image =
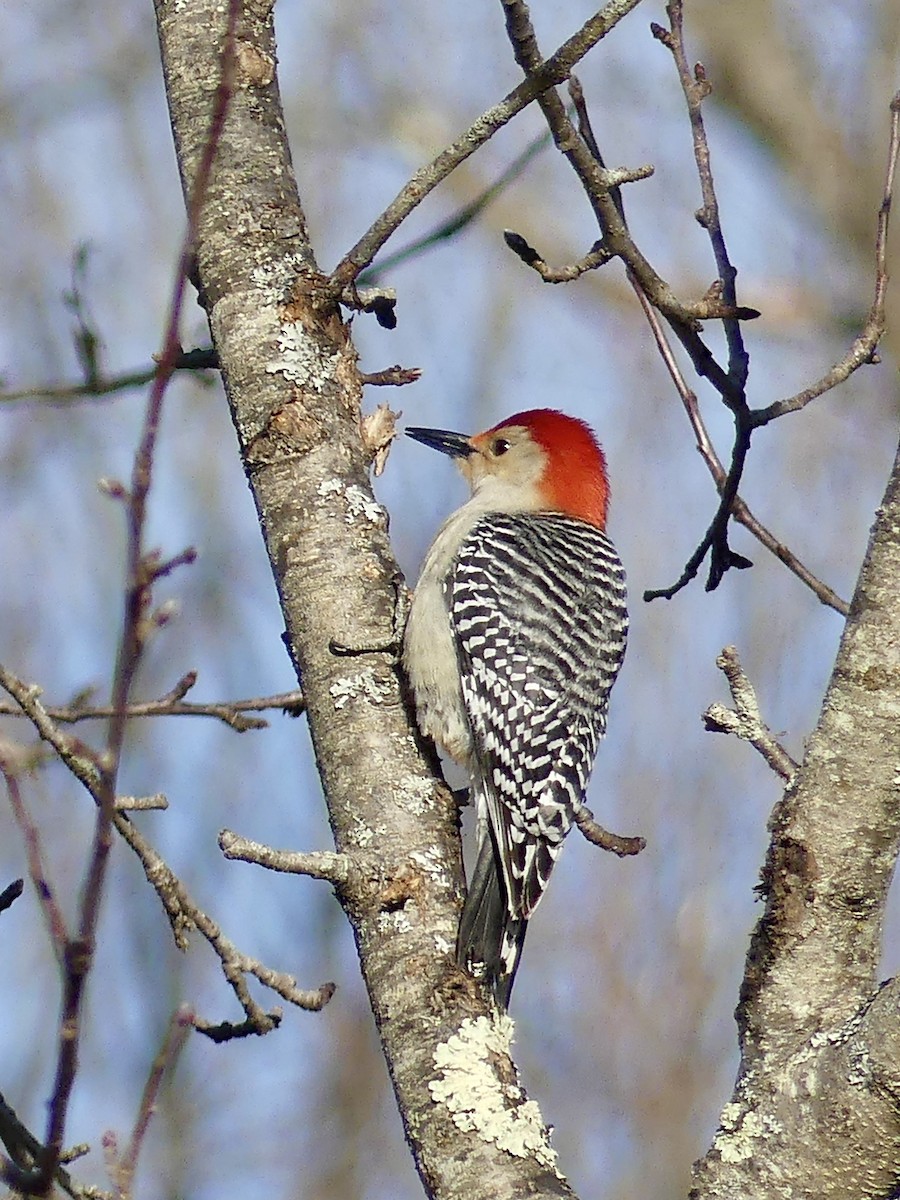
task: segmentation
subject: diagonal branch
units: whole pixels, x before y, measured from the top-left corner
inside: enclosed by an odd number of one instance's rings
[[[810,402],[844,382],[861,366],[876,361],[876,351],[885,329],[885,305],[889,278],[887,256],[889,222],[900,142],[900,91],[890,103],[891,117],[888,156],[884,189],[878,214],[875,244],[875,295],[864,327],[847,352],[821,379],[803,391],[754,412],[752,416],[754,427],[760,427],[783,415],[800,410]]]
[[[541,70],[514,89],[498,104],[486,112],[460,137],[425,167],[419,169],[386,209],[344,257],[332,273],[332,283],[338,295],[371,263],[378,251],[409,215],[433,189],[516,115],[529,105],[547,88],[564,81],[572,68],[638,4],[641,0],[612,0],[592,17],[541,66]]]
[[[789,784],[797,770],[797,764],[779,743],[763,720],[755,690],[743,670],[736,648],[730,645],[724,648],[716,660],[716,664],[726,676],[735,706],[733,710],[717,703],[710,706],[703,715],[707,731],[732,734],[750,743],[763,757],[775,773]]]

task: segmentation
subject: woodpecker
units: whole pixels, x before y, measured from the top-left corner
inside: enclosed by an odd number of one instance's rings
[[[605,533],[609,493],[605,456],[588,424],[552,409],[522,411],[475,436],[418,427],[407,428],[406,435],[455,459],[471,489],[471,497],[444,522],[427,553],[414,595],[404,641],[403,659],[422,732],[468,770],[476,811],[477,852],[458,932],[457,962],[489,986],[500,1009],[507,1008],[528,922],[542,896],[565,837],[583,803],[598,744],[605,731],[609,696],[624,656],[628,626],[624,572],[615,548]]]

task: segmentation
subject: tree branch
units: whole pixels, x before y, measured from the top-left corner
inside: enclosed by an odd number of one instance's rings
[[[533,76],[514,89],[498,104],[486,112],[460,137],[430,163],[419,170],[336,267],[331,277],[333,285],[340,292],[370,264],[381,247],[428,194],[467,158],[549,87],[564,82],[571,70],[640,0],[613,0],[591,18],[550,57]]]
[[[221,702],[187,702],[182,699],[196,683],[197,672],[188,672],[170,692],[156,700],[127,703],[126,714],[129,719],[168,716],[200,716],[218,719],[237,732],[267,728],[269,723],[263,718],[246,717],[245,713],[279,709],[293,716],[299,715],[304,709],[303,693],[299,689],[269,696]],[[72,724],[87,720],[108,719],[114,710],[111,705],[94,705],[78,702],[65,706],[42,706],[45,713],[55,723]],[[19,704],[12,705],[0,703],[0,715],[20,718],[26,715]]]
[[[352,868],[352,859],[349,855],[330,852],[300,852],[279,850],[242,837],[229,830],[223,830],[219,836],[219,845],[226,858],[256,864],[279,872],[305,875],[312,878],[328,881],[338,887],[346,885],[350,880]]]
[[[877,348],[885,330],[885,306],[889,276],[887,258],[889,222],[898,155],[900,151],[900,91],[890,103],[891,118],[888,157],[883,195],[878,214],[875,244],[875,293],[872,305],[863,328],[845,355],[819,380],[808,388],[790,397],[777,401],[763,409],[753,412],[753,427],[760,427],[790,412],[798,411],[815,399],[843,383],[862,365],[875,362]]]
[[[196,246],[199,277],[247,470],[281,598],[290,650],[303,682],[310,728],[338,854],[352,856],[359,883],[338,893],[354,929],[362,969],[410,1144],[427,1192],[444,1200],[484,1200],[517,1194],[571,1196],[554,1169],[545,1126],[521,1088],[512,1093],[507,1027],[496,1028],[488,995],[453,962],[462,878],[457,809],[447,789],[434,778],[408,709],[397,662],[398,568],[389,548],[384,515],[371,493],[368,449],[362,444],[357,356],[337,305],[343,292],[417,200],[409,190],[327,280],[317,267],[296,189],[274,75],[249,81],[236,96],[208,204],[201,218]],[[169,106],[182,175],[189,189],[202,147],[204,117],[197,104],[216,62],[208,31],[217,28],[214,0],[156,0]],[[274,66],[277,57],[270,9],[246,8],[240,36],[257,60]],[[495,1103],[470,1112],[454,1083],[485,1078]],[[599,38],[636,0],[622,0],[588,23]],[[446,1073],[448,1055],[462,1071]],[[455,1048],[463,1028],[473,1034]]]
[[[775,773],[789,784],[797,769],[797,764],[778,742],[762,718],[755,690],[743,670],[735,646],[724,647],[715,663],[726,676],[735,706],[732,711],[717,703],[710,706],[702,716],[707,731],[733,734],[748,742],[757,749]]]
[[[39,386],[18,390],[0,391],[0,404],[9,404],[38,399],[48,404],[58,404],[86,398],[97,398],[142,387],[155,380],[160,369],[158,364],[113,376],[93,375],[80,383]],[[215,370],[218,365],[212,351],[207,349],[197,349],[187,352],[180,351],[173,365],[173,370]]]
[[[769,1200],[774,1192],[820,1196],[826,1158],[829,1192],[869,1200],[891,1193],[896,1184],[900,1147],[896,1110],[896,983],[877,991],[886,897],[900,846],[896,759],[897,695],[900,662],[900,448],[872,534],[816,730],[808,742],[805,758],[771,816],[772,838],[760,885],[766,907],[751,940],[738,1013],[742,1060],[734,1095],[725,1109],[713,1149],[696,1167],[692,1197],[703,1200],[738,1194],[749,1200]]]

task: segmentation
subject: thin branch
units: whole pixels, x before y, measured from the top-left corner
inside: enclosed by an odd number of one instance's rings
[[[740,496],[736,496],[732,504],[732,517],[741,524],[781,561],[803,583],[817,596],[821,603],[833,609],[845,618],[848,616],[850,607],[848,602],[841,597],[830,587],[811,572],[794,553],[757,519]]]
[[[734,414],[736,427],[731,466],[722,490],[720,505],[703,539],[677,582],[668,589],[645,593],[645,599],[673,595],[694,578],[707,554],[711,554],[707,590],[715,589],[728,569],[751,566],[748,560],[730,548],[727,538],[731,505],[737,491],[750,440],[746,417],[748,411],[745,397],[734,376],[720,366],[698,333],[699,321],[710,319],[744,320],[759,316],[756,310],[740,308],[724,299],[721,283],[714,284],[700,302],[683,305],[634,244],[628,231],[619,189],[620,174],[607,171],[593,135],[584,137],[576,130],[554,88],[540,94],[538,101],[558,148],[576,172],[600,226],[606,250],[624,262],[631,281],[667,319],[690,356],[699,375],[708,378]],[[502,0],[508,34],[518,64],[529,78],[541,68],[541,57],[527,5],[523,0]],[[579,86],[572,93],[586,133],[590,133]]]
[[[55,896],[43,858],[39,832],[22,799],[15,770],[8,757],[0,745],[0,772],[3,776],[13,813],[24,839],[29,874],[48,930],[58,965],[64,967],[69,939],[64,917]]]
[[[256,864],[279,872],[304,875],[313,878],[327,881],[338,887],[345,886],[351,877],[352,861],[348,855],[334,852],[299,852],[279,850],[242,837],[227,829],[220,832],[219,846],[226,858]]]
[[[886,259],[889,218],[900,139],[900,96],[898,92],[891,104],[892,120],[885,189],[879,213],[876,241],[876,295],[866,325],[846,356],[820,381],[805,391],[762,410],[750,410],[742,394],[730,406],[735,414],[735,441],[730,468],[723,481],[712,467],[713,457],[707,458],[720,493],[720,505],[713,522],[676,583],[667,588],[646,591],[643,599],[670,598],[695,576],[708,550],[712,549],[713,555],[707,589],[715,587],[727,567],[747,565],[747,560],[735,555],[725,544],[726,558],[716,554],[716,546],[727,533],[728,515],[732,515],[748,528],[827,604],[846,617],[850,606],[814,575],[754,517],[737,493],[752,431],[787,412],[804,407],[806,403],[846,380],[853,371],[872,359],[884,328],[884,308],[888,277]],[[654,27],[655,35],[677,55],[676,48],[682,45],[680,24],[673,23],[672,34]],[[690,402],[682,391],[682,397],[697,430],[696,397]],[[708,438],[698,438],[698,445],[705,456],[704,445],[711,449]],[[738,366],[737,378],[744,371],[741,357],[731,363]],[[682,47],[679,60],[687,67]],[[668,8],[680,12],[680,2]]]
[[[500,174],[497,178],[474,198],[428,232],[394,253],[385,256],[377,263],[367,268],[359,277],[359,283],[374,283],[389,270],[416,257],[436,245],[455,236],[480,215],[488,205],[522,174],[529,163],[552,142],[549,132],[544,132],[532,141]]]
[[[0,1139],[10,1157],[8,1161],[0,1155],[0,1180],[12,1187],[16,1187],[19,1181],[30,1176],[43,1148],[41,1142],[20,1120],[15,1111],[0,1093]],[[53,1180],[71,1197],[83,1197],[83,1190],[78,1186],[64,1167],[58,1165]]]
[[[169,807],[167,797],[161,793],[137,797],[133,796],[116,796],[116,811],[122,813],[140,811],[165,811]]]
[[[564,81],[574,65],[638,4],[641,0],[613,0],[591,18],[542,65],[540,71],[519,85],[498,104],[480,116],[467,131],[429,164],[417,171],[401,191],[339,263],[330,278],[338,294],[370,264],[381,247],[425,197],[456,168],[547,88]]]
[[[554,88],[543,90],[537,99],[558,148],[577,173],[611,254],[620,258],[634,273],[648,297],[673,324],[701,371],[728,387],[728,377],[717,365],[706,347],[697,338],[698,322],[721,318],[752,319],[759,315],[754,309],[738,309],[725,303],[712,289],[699,301],[684,304],[677,298],[669,285],[654,269],[632,240],[617,203],[613,196],[622,180],[633,174],[607,170],[579,136]],[[529,79],[540,78],[543,64],[526,2],[522,0],[502,0],[507,30],[517,62]]]
[[[875,362],[877,347],[885,329],[885,308],[888,280],[887,247],[894,183],[900,145],[900,91],[893,98],[890,105],[891,118],[888,157],[884,190],[878,214],[875,247],[875,291],[874,300],[862,330],[845,355],[818,381],[810,387],[792,396],[776,402],[763,409],[753,411],[752,418],[754,427],[760,427],[783,415],[800,410],[807,404],[845,381],[862,365]]]
[[[77,778],[96,800],[100,782],[100,776],[95,752],[74,736],[62,733],[57,727],[40,701],[42,691],[39,686],[27,684],[0,664],[0,686],[15,699],[42,739],[50,745],[70,772]]]
[[[582,803],[575,810],[573,815],[575,823],[584,837],[591,843],[620,857],[638,855],[646,846],[646,839],[642,837],[624,836],[611,833],[599,825],[590,809]]]
[[[50,1101],[45,1142],[35,1170],[17,1182],[19,1190],[40,1195],[46,1192],[60,1160],[68,1109],[77,1071],[86,980],[93,964],[97,926],[115,825],[127,819],[116,811],[116,786],[126,728],[129,694],[146,639],[152,584],[162,571],[176,564],[162,564],[153,555],[146,559],[143,548],[144,524],[163,399],[181,350],[178,335],[187,279],[190,270],[194,235],[231,98],[235,43],[240,0],[230,0],[222,49],[220,81],[213,102],[208,136],[188,207],[188,218],[169,310],[162,351],[148,402],[128,495],[128,515],[124,614],[111,693],[111,707],[105,751],[91,765],[96,776],[92,793],[98,806],[91,847],[80,899],[76,934],[66,939],[56,1069]]]
[[[113,376],[96,376],[76,384],[38,386],[12,391],[0,391],[0,404],[8,404],[30,400],[39,399],[50,405],[86,398],[97,398],[142,387],[154,380],[160,368],[158,364]],[[218,361],[212,349],[196,349],[186,352],[181,351],[172,369],[193,371],[218,369]]]
[[[733,710],[717,703],[710,706],[703,715],[705,727],[708,731],[731,734],[749,742],[761,754],[772,770],[789,784],[799,766],[776,739],[762,718],[755,690],[743,670],[735,646],[726,646],[716,660],[716,665],[726,676],[735,706]]]
[[[710,151],[702,113],[702,103],[713,90],[701,63],[697,63],[691,71],[685,50],[683,28],[683,0],[670,0],[666,9],[671,29],[662,40],[672,53],[686,103],[691,127],[695,159],[704,205],[697,215],[697,220],[708,233],[716,263],[722,298],[728,308],[738,309],[735,284],[737,272],[730,259],[721,227],[718,203],[712,171]],[[728,404],[737,403],[747,409],[745,390],[749,368],[749,359],[744,344],[739,321],[732,316],[724,316],[723,323],[728,348],[729,364],[728,372],[733,388],[721,397]],[[651,26],[654,36],[664,32],[657,26]]]
[[[292,976],[266,967],[255,959],[240,952],[228,938],[223,935],[218,925],[202,911],[198,910],[194,914],[198,928],[219,958],[223,973],[248,1018],[240,1027],[248,1033],[263,1035],[277,1027],[281,1019],[281,1012],[277,1009],[267,1013],[253,998],[247,985],[246,975],[251,974],[295,1006],[308,1011],[319,1011],[329,1002],[337,986],[330,981],[315,989],[300,989]],[[228,1040],[222,1031],[233,1026],[228,1023],[213,1024],[195,1017],[194,1026],[202,1033],[216,1041]],[[228,1037],[245,1035],[227,1034]]]
[[[637,286],[636,292],[667,370],[678,392],[695,435],[697,448],[709,470],[721,495],[727,476],[704,423],[696,394],[688,385],[658,315]],[[845,617],[849,611],[849,605],[826,584],[815,576],[807,567],[756,518],[739,494],[732,503],[732,516],[793,572],[826,605],[831,607]]]
[[[535,270],[544,282],[556,284],[570,282],[578,278],[584,273],[594,270],[610,261],[611,253],[602,243],[596,244],[583,258],[572,264],[557,268],[551,267],[533,247],[520,235],[507,229],[504,233],[504,239],[508,247],[528,266]]]
[[[360,372],[360,381],[365,386],[404,386],[416,382],[421,378],[422,372],[420,368],[405,368],[397,364],[380,371],[369,373]]]
[[[219,702],[188,702],[180,699],[196,681],[196,673],[190,671],[172,692],[156,700],[141,702],[129,702],[126,707],[127,718],[186,716],[215,718],[238,732],[267,728],[269,723],[265,719],[243,716],[249,712],[258,712],[278,709],[298,716],[305,708],[303,693],[299,689],[269,696]],[[112,705],[73,704],[68,706],[46,706],[43,710],[52,721],[71,725],[86,720],[108,719],[113,713]],[[0,716],[25,717],[20,705],[0,704]],[[189,686],[179,692],[180,685],[189,679]]]
[[[0,892],[0,914],[10,908],[15,901],[21,896],[24,890],[24,880],[20,878],[15,880]]]
[[[144,1088],[138,1112],[128,1145],[120,1160],[114,1164],[113,1179],[117,1196],[122,1200],[128,1200],[133,1195],[132,1188],[138,1157],[158,1101],[159,1090],[166,1075],[172,1073],[191,1030],[194,1017],[192,1010],[186,1006],[182,1006],[172,1015],[161,1047],[154,1059]]]
[[[728,543],[728,527],[750,445],[752,427],[746,395],[746,385],[749,363],[740,329],[735,287],[736,271],[730,261],[721,228],[709,149],[702,116],[702,103],[712,90],[701,63],[691,73],[684,45],[682,0],[671,0],[666,9],[670,25],[668,31],[654,23],[650,31],[672,54],[687,106],[691,125],[695,158],[704,204],[697,219],[708,230],[719,275],[708,294],[723,298],[726,311],[722,315],[729,355],[729,367],[724,375],[717,363],[713,373],[704,368],[714,361],[708,349],[695,335],[686,339],[677,326],[673,326],[691,357],[698,374],[709,378],[734,417],[735,429],[729,469],[722,480],[716,482],[721,501],[710,525],[677,581],[670,587],[645,591],[645,601],[661,597],[670,598],[694,578],[708,552],[711,561],[705,590],[713,591],[730,568],[744,569],[752,565],[748,559],[732,550]]]
[[[112,815],[112,825],[139,859],[148,882],[156,893],[168,918],[176,946],[183,950],[187,948],[189,933],[195,930],[208,941],[219,958],[224,973],[247,1017],[248,1031],[262,1033],[275,1027],[277,1020],[253,1001],[242,979],[240,964],[252,964],[263,972],[270,970],[241,953],[222,936],[218,926],[196,903],[185,886],[151,844],[117,806]],[[103,785],[95,754],[77,739],[59,730],[39,700],[40,688],[25,684],[0,664],[0,685],[17,700],[41,737],[51,745],[64,764],[100,805]],[[313,1010],[325,1003],[321,998],[331,984],[312,991],[297,989],[297,1002],[301,1007]],[[188,673],[170,694],[178,694],[192,673]],[[198,1019],[197,1027],[207,1032],[203,1022]]]

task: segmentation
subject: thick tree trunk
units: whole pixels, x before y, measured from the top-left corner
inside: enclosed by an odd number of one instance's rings
[[[246,3],[238,23],[234,90],[195,237],[198,274],[249,481],[257,507],[285,617],[288,645],[302,682],[312,737],[338,851],[345,855],[349,871],[338,892],[354,930],[366,982],[410,1144],[428,1191],[442,1198],[572,1195],[556,1173],[541,1116],[516,1085],[505,1024],[496,1024],[453,961],[462,880],[457,815],[453,800],[424,760],[405,700],[397,659],[395,617],[401,580],[387,540],[387,516],[372,496],[360,433],[360,384],[350,332],[314,260],[293,173],[277,88],[271,5]],[[221,76],[225,7],[210,0],[157,0],[157,17],[171,119],[186,196],[208,135],[212,100]],[[334,642],[359,652],[336,654]]]
[[[743,1057],[737,1084],[712,1150],[695,1170],[695,1199],[764,1200],[790,1195],[798,1200],[839,1197],[855,1200],[896,1196],[900,1185],[900,1061],[898,1054],[900,988],[896,980],[877,986],[885,904],[900,844],[900,450],[876,520],[817,727],[809,741],[804,762],[771,816],[772,839],[761,879],[767,906],[752,938],[738,1012]]]

